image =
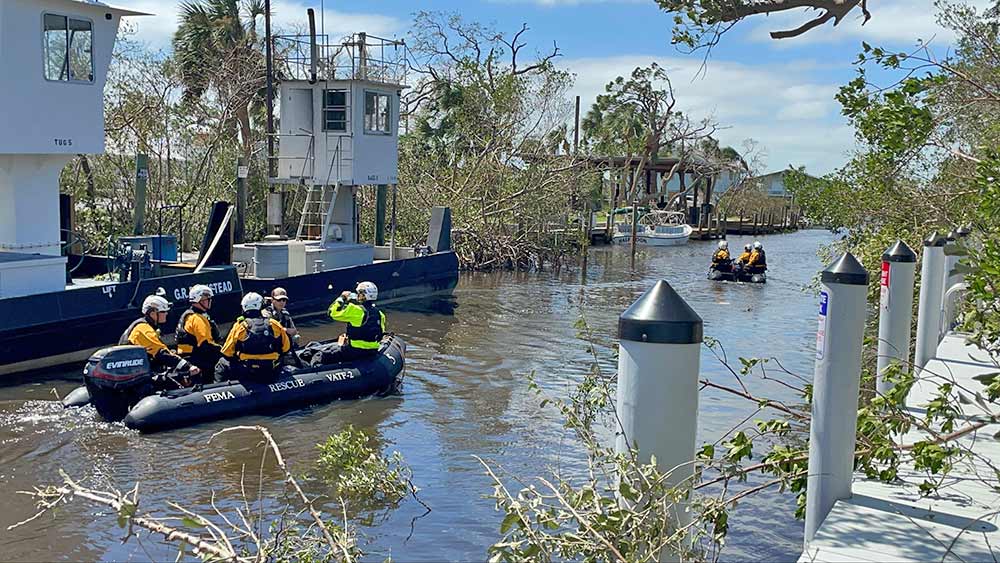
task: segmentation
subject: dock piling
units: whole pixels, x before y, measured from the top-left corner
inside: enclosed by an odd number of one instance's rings
[[[944,277],[944,257],[943,248],[947,241],[946,238],[935,232],[922,242],[924,246],[921,271],[921,284],[918,305],[918,314],[913,365],[915,371],[921,369],[934,355],[939,342],[939,332],[941,324]]]
[[[964,289],[964,274],[956,270],[957,265],[967,254],[960,241],[969,234],[969,230],[963,228],[951,231],[946,238],[947,242],[943,248],[944,260],[942,295],[942,319],[939,331],[942,336],[954,327],[951,326],[957,313],[956,301],[958,292]]]
[[[616,439],[616,451],[626,453],[631,445],[637,447],[640,462],[647,464],[654,455],[660,471],[671,473],[668,480],[673,486],[689,482],[693,474],[697,431],[700,355],[703,338],[703,322],[701,317],[662,279],[620,315],[618,329],[620,348],[618,371],[617,408],[622,427]],[[691,518],[680,506],[676,511],[678,525],[685,525]]]
[[[836,501],[851,497],[863,337],[865,320],[868,273],[852,254],[846,253],[821,273],[820,306],[810,431],[805,527],[805,544],[809,543]]]
[[[904,241],[899,240],[883,253],[880,281],[880,296],[877,365],[877,391],[882,395],[892,390],[892,384],[883,379],[883,372],[893,364],[899,364],[904,371],[908,371],[907,363],[909,359],[910,337],[916,263],[916,254]]]

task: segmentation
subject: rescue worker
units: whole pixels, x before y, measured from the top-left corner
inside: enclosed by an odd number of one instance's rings
[[[175,331],[178,354],[199,368],[202,374],[201,380],[196,383],[210,383],[216,363],[221,356],[221,349],[219,329],[208,313],[211,308],[214,292],[209,286],[199,284],[189,288],[188,297],[191,305],[181,316]]]
[[[748,271],[751,273],[760,273],[765,272],[767,268],[766,263],[766,255],[761,243],[758,241],[754,241],[753,245],[753,249],[747,263]]]
[[[286,290],[280,287],[278,287],[272,290],[268,305],[262,310],[263,316],[275,319],[280,323],[294,344],[298,342],[299,336],[292,317],[287,309],[288,296]]]
[[[346,361],[376,355],[385,331],[385,315],[375,305],[378,293],[376,285],[371,282],[365,281],[358,284],[354,294],[345,290],[331,305],[328,312],[332,320],[347,323],[346,335],[341,335],[339,341],[341,348],[336,355],[337,361]]]
[[[162,341],[159,334],[159,327],[166,323],[171,304],[164,297],[157,295],[151,295],[143,301],[141,309],[143,316],[135,321],[124,331],[119,340],[119,345],[135,345],[144,347],[150,358],[151,369],[156,373],[174,370],[181,374],[188,374],[192,376],[198,376],[200,371],[197,366],[193,366],[186,360],[169,349]],[[175,381],[180,386],[190,384],[186,381]]]
[[[261,310],[263,303],[263,296],[252,292],[245,295],[241,303],[243,315],[233,326],[221,350],[222,357],[216,367],[216,375],[219,380],[234,379],[266,383],[274,379],[278,372],[280,364],[280,358],[292,349],[287,333],[277,320],[263,317]]]
[[[751,244],[745,244],[743,253],[737,258],[737,263],[742,266],[745,266],[749,261],[750,257],[752,253],[751,251],[752,247]]]
[[[728,241],[723,240],[718,243],[718,248],[712,257],[712,268],[719,271],[728,272],[732,270],[732,259],[728,249]]]

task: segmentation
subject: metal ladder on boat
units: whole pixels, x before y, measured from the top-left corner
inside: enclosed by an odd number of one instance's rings
[[[331,161],[326,180],[319,185],[312,184],[308,185],[296,237],[300,240],[319,241],[323,243],[327,242],[329,218],[340,187],[340,175],[338,171],[336,182],[331,186],[330,181],[333,177],[334,167],[341,165],[341,144],[339,139]]]

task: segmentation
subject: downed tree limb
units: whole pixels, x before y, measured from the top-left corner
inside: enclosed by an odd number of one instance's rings
[[[332,552],[342,552],[345,561],[353,561],[349,547],[337,542],[328,529],[320,514],[311,501],[305,494],[292,474],[288,469],[281,453],[276,443],[267,428],[260,426],[239,426],[226,428],[210,436],[209,443],[217,436],[226,432],[248,430],[260,432],[276,458],[276,462],[280,469],[284,472],[286,483],[292,485],[322,533]]]
[[[240,557],[228,547],[217,541],[211,541],[194,534],[172,527],[151,516],[135,516],[138,507],[135,496],[131,499],[119,492],[99,491],[84,487],[60,470],[64,484],[33,491],[19,491],[19,494],[25,494],[36,498],[41,509],[35,516],[6,528],[10,530],[30,522],[61,503],[67,502],[73,497],[80,497],[111,508],[121,518],[125,518],[131,526],[137,526],[162,536],[168,541],[173,542],[179,541],[191,546],[197,555],[206,554],[223,561],[250,562],[252,558]]]

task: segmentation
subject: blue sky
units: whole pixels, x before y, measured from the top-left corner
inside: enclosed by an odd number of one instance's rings
[[[577,75],[572,95],[580,95],[584,112],[609,80],[655,61],[668,70],[682,110],[695,117],[711,116],[725,128],[717,134],[721,142],[741,149],[746,138],[755,140],[764,154],[765,172],[803,164],[813,174],[825,174],[843,164],[854,145],[853,135],[833,98],[837,88],[855,76],[854,62],[862,41],[899,50],[911,49],[919,38],[931,41],[937,52],[943,55],[955,38],[936,26],[933,0],[869,0],[873,19],[863,28],[855,15],[835,29],[829,24],[799,38],[777,41],[767,38],[767,31],[796,27],[816,12],[796,12],[750,19],[733,29],[713,51],[705,73],[698,75],[703,53],[687,55],[670,46],[671,16],[659,10],[653,0],[428,0],[422,1],[382,0],[366,2],[324,2],[326,32],[335,38],[357,30],[388,37],[405,37],[414,10],[459,12],[468,20],[490,24],[500,30],[518,30],[523,22],[529,26],[529,50],[543,51],[555,41],[563,54],[557,63]],[[153,0],[118,0],[115,4],[157,14],[139,21],[139,38],[156,47],[169,49],[169,39],[176,26],[177,3]],[[320,8],[320,0],[271,0],[278,23],[304,21],[306,7]],[[989,0],[969,0],[972,5],[985,6]]]

